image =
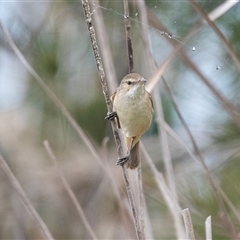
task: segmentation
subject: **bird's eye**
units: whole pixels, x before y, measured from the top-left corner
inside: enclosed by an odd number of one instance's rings
[[[131,81],[127,81],[127,84],[130,85],[133,83]]]

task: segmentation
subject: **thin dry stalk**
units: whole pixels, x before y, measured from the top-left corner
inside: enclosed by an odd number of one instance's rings
[[[235,61],[238,67],[240,68],[240,60],[236,54],[236,53],[232,46],[216,25],[210,18],[206,12],[200,7],[198,3],[197,3],[193,0],[189,0],[191,4],[195,10],[196,11],[201,15],[202,19],[208,23],[208,24],[216,34],[222,42],[229,54]]]
[[[142,233],[140,225],[139,220],[135,203],[133,197],[133,193],[131,187],[129,178],[127,170],[125,166],[122,166],[123,173],[126,186],[128,197],[130,203],[133,216],[135,228],[138,240],[142,240]]]
[[[184,221],[185,227],[185,228],[187,236],[187,240],[195,240],[194,230],[193,228],[190,212],[188,208],[183,210],[182,211]]]
[[[227,99],[224,96],[221,92],[221,91],[216,88],[204,75],[190,59],[186,54],[181,54],[180,56],[183,61],[189,68],[193,70],[200,79],[209,89],[220,103],[232,119],[235,124],[239,127],[240,127],[240,117],[239,119],[240,114],[238,109]]]
[[[205,228],[206,240],[212,240],[212,227],[211,220],[211,216],[207,217],[207,218],[205,222]]]
[[[194,149],[196,156],[198,156],[199,159],[201,164],[206,172],[209,174],[211,179],[213,179],[212,178],[207,167],[205,163],[205,161],[197,144],[186,122],[183,116],[182,115],[177,103],[177,102],[171,89],[167,83],[164,77],[162,77],[164,83],[167,91],[168,92],[170,97],[173,104],[173,106],[177,114],[185,129],[190,139]]]
[[[106,139],[105,141],[102,145],[103,153],[103,159],[105,162],[106,169],[110,178],[110,182],[112,185],[114,191],[117,198],[120,210],[120,213],[123,219],[123,223],[125,227],[128,231],[130,235],[130,238],[135,238],[135,233],[134,224],[132,220],[132,215],[129,206],[125,200],[125,199],[122,192],[120,192],[121,189],[117,186],[116,179],[113,174],[111,169],[110,168],[109,163],[107,159],[107,154]]]
[[[179,45],[178,47],[174,48],[174,49],[168,56],[164,61],[156,70],[149,80],[146,86],[146,90],[150,92],[152,92],[155,88],[157,84],[161,78],[161,77],[173,58],[177,55],[176,54],[181,46]]]
[[[226,1],[220,4],[215,9],[208,13],[208,16],[211,21],[214,21],[215,20],[224,14],[235,5],[240,1],[238,0],[234,0],[236,1],[230,0],[226,0]]]
[[[199,158],[200,161],[204,168],[204,169],[208,171],[208,169],[206,165],[200,150],[189,128],[183,116],[182,115],[177,103],[177,102],[172,91],[172,90],[167,83],[167,82],[163,76],[162,75],[162,79],[173,104],[173,106],[178,116],[186,131],[192,143],[195,153]]]
[[[145,210],[145,201],[143,189],[142,180],[142,175],[141,160],[137,170],[138,172],[138,184],[139,202],[139,215],[140,223],[142,234],[142,239],[146,239],[145,227],[145,217],[146,219]]]
[[[108,85],[112,93],[117,87],[116,73],[115,70],[111,56],[110,51],[109,41],[107,36],[103,18],[102,13],[99,8],[99,11],[95,11],[93,19],[94,23],[96,27],[96,32],[98,35],[98,40],[102,55],[103,55],[103,61],[108,79]],[[112,176],[112,180],[114,189],[118,189],[116,187],[115,180],[112,175],[111,171],[108,167],[109,173],[109,175]],[[132,56],[132,60],[133,62],[133,54],[131,46],[128,50],[128,55]],[[131,41],[130,30],[128,27],[128,42],[132,45]],[[119,193],[116,192],[116,193],[118,197],[119,204],[122,205]],[[99,1],[97,0],[93,3],[99,5]],[[127,23],[129,27],[130,25],[130,21]],[[124,15],[129,15],[128,13]],[[130,65],[130,61],[129,59],[129,63]],[[134,67],[129,67],[132,68]]]
[[[174,203],[174,207],[177,208],[178,204],[178,200],[175,182],[174,176],[173,165],[172,167],[171,157],[168,144],[168,138],[164,127],[160,124],[161,120],[159,119],[164,119],[164,117],[161,100],[160,93],[157,88],[153,94],[154,99],[156,116],[158,127],[160,142],[162,147],[162,151],[167,178],[168,185],[171,192],[172,198]],[[136,3],[138,7],[140,13],[140,17],[142,24],[142,30],[143,34],[142,34],[145,45],[146,53],[150,68],[151,74],[155,73],[149,82],[147,86],[147,90],[151,90],[150,86],[154,87],[159,80],[165,69],[171,60],[175,55],[176,48],[174,51],[167,59],[161,67],[159,67],[156,71],[156,67],[152,53],[148,29],[147,13],[146,8],[144,1],[137,1]],[[180,211],[172,211],[173,218],[176,232],[178,239],[183,239],[184,233],[181,220]]]
[[[96,33],[101,52],[104,65],[106,74],[108,81],[107,81],[110,92],[113,93],[117,87],[118,83],[115,68],[114,66],[110,47],[109,40],[104,22],[103,16],[101,8],[98,8],[94,13],[93,21],[96,28]],[[98,0],[92,0],[90,1],[95,3],[93,4],[100,5]]]
[[[106,82],[106,78],[105,73],[100,55],[98,46],[95,34],[95,30],[92,21],[90,7],[88,0],[82,0],[83,11],[84,11],[85,16],[88,29],[94,55],[100,79],[101,84],[107,107],[109,113],[111,113],[113,108],[108,89]],[[130,203],[134,220],[135,228],[137,236],[138,239],[142,239],[141,228],[140,230],[139,220],[137,215],[136,208],[133,198],[133,194],[131,188],[129,180],[129,177],[125,166],[122,166],[123,174],[126,186],[128,198]],[[117,125],[115,121],[111,121],[111,124],[117,148],[118,156],[119,158],[123,157],[123,150],[121,140],[118,132]]]
[[[162,125],[161,124],[161,120],[164,119],[163,111],[161,102],[160,93],[159,95],[160,90],[158,86],[158,91],[155,91],[154,93],[155,105],[156,123],[157,122],[159,134],[157,135],[159,136],[162,148],[162,151],[165,169],[166,170],[167,180],[168,185],[172,193],[174,198],[177,199],[176,184],[175,186],[174,172],[171,160],[171,156],[168,143],[168,137],[166,131]],[[161,131],[161,135],[160,133]]]
[[[178,204],[178,199],[175,181],[174,174],[174,170],[172,164],[170,152],[168,142],[168,138],[167,133],[162,123],[163,119],[163,112],[160,98],[159,93],[155,91],[154,95],[155,101],[155,106],[156,120],[158,127],[159,130],[161,130],[161,135],[159,132],[160,143],[161,141],[162,151],[163,155],[164,165],[166,169],[167,181],[169,189],[171,193],[171,197],[174,204],[175,211],[172,211],[174,223],[175,228],[178,239],[182,239],[184,235],[180,212],[178,211],[177,210],[179,203]]]
[[[158,187],[160,191],[161,192],[166,204],[168,207],[173,217],[174,215],[175,217],[175,212],[180,212],[181,210],[180,206],[177,203],[177,206],[174,200],[173,200],[171,192],[168,186],[167,185],[165,180],[163,176],[157,169],[151,158],[147,152],[142,143],[140,146],[143,153],[153,173],[154,178]],[[181,238],[182,239],[184,239],[185,235],[184,233]]]
[[[133,52],[131,36],[131,27],[129,15],[129,11],[128,0],[123,0],[124,4],[124,17],[125,27],[126,39],[127,49],[128,59],[129,73],[135,72],[134,71],[133,53]]]
[[[126,43],[127,47],[128,65],[129,70],[128,68],[129,73],[135,72],[134,71],[134,64],[133,51],[131,33],[131,22],[129,16],[129,7],[128,0],[123,0],[124,6],[124,17],[125,29]],[[133,214],[136,215],[134,218],[137,234],[138,238],[141,239],[145,239],[144,233],[143,231],[144,229],[143,220],[140,221],[137,215],[136,209],[133,209],[132,207]],[[140,188],[142,187],[142,181],[141,174],[140,175],[138,171],[138,182],[139,186],[141,186],[138,190],[140,190],[139,192],[140,202],[140,218],[144,217],[142,215],[142,214],[144,210],[144,206],[142,205],[141,204],[142,203],[141,199],[143,192]],[[125,168],[125,172],[127,173],[127,171]],[[133,201],[133,195],[131,201]],[[141,169],[138,170],[141,172]],[[140,164],[139,169],[141,166]]]
[[[54,153],[48,141],[46,139],[43,144],[48,154],[56,166],[57,167],[59,176],[70,198],[75,206],[80,217],[86,229],[92,238],[93,239],[97,240],[97,238],[92,228],[87,219],[79,202],[76,197],[67,181],[65,176],[62,170]]]
[[[135,1],[137,2],[133,2],[133,4],[137,4],[138,9],[140,13],[140,17],[141,21],[145,24],[142,25],[143,39],[144,42],[147,47],[145,50],[147,55],[150,72],[151,74],[153,73],[155,69],[155,65],[151,54],[151,50],[149,36],[147,28],[147,19],[144,6],[145,5],[144,1]],[[145,201],[142,184],[142,171],[140,166],[138,169],[138,182],[139,186],[140,202],[140,219],[143,236],[143,240],[144,239],[146,238],[145,221],[144,219],[146,218],[145,209]],[[140,165],[141,167],[141,162]]]
[[[160,77],[163,73],[165,69],[161,66],[156,72],[156,67],[154,63],[153,57],[151,51],[149,36],[147,27],[148,25],[146,14],[145,5],[143,1],[137,1],[138,8],[140,13],[140,17],[142,22],[142,25],[143,37],[145,45],[147,57],[149,60],[149,65],[151,68],[151,70],[155,72],[154,78],[152,77],[147,86],[147,90],[151,90],[149,86],[150,82],[153,86],[152,89],[154,88]],[[167,136],[165,131],[164,129],[163,132],[161,126],[159,126],[159,130],[161,129],[162,134],[160,139],[164,156],[163,157],[165,160],[165,164],[167,171],[168,184],[175,194],[174,180],[169,176],[173,176],[173,172],[171,167],[169,166],[169,162],[171,162],[170,152],[169,152]],[[155,111],[156,111],[157,119],[160,118],[164,119],[162,108],[161,99],[159,95],[159,92],[155,91],[154,95],[154,99],[157,105],[156,104]],[[163,66],[167,66],[167,64],[163,64]],[[155,83],[154,87],[153,83]],[[153,72],[150,73],[153,74]]]
[[[168,134],[183,148],[195,162],[201,166],[201,163],[200,165],[199,160],[196,156],[192,151],[186,144],[176,133],[165,121],[160,122],[165,129]]]
[[[222,197],[231,210],[235,216],[239,223],[240,225],[240,219],[239,210],[237,209],[236,208],[230,200],[226,194],[217,183],[215,183]]]
[[[108,89],[106,82],[106,77],[102,62],[99,51],[99,49],[96,38],[95,31],[92,21],[90,7],[88,0],[82,0],[82,4],[85,16],[88,29],[91,42],[95,60],[96,61],[97,69],[99,74],[103,92],[107,107],[109,113],[113,112],[113,108]],[[119,157],[123,157],[123,150],[121,140],[118,132],[117,125],[115,121],[111,121],[111,123],[114,135],[115,141],[117,146],[117,150]]]
[[[0,163],[1,167],[5,172],[10,181],[11,184],[16,191],[23,205],[29,214],[37,225],[44,239],[46,239],[50,240],[54,239],[45,223],[44,222],[33,206],[22,187],[16,178],[6,162],[2,155],[0,153]]]
[[[161,119],[164,119],[161,101],[161,99],[158,92],[155,91],[154,96],[155,107],[156,117],[158,125],[158,129],[160,130],[161,134],[159,133],[160,138],[160,142],[162,147],[164,163],[166,168],[168,183],[171,190],[172,199],[176,200],[175,201],[174,205],[177,206],[178,204],[177,194],[176,189],[174,177],[173,168],[171,162],[171,158],[168,143],[167,135],[165,129],[161,123]],[[174,50],[164,62],[157,70],[154,75],[150,79],[146,88],[148,91],[152,91],[155,87],[160,78],[164,72],[166,68],[175,55],[176,50],[178,49],[174,49]],[[184,235],[180,216],[180,212],[172,210],[171,212],[173,218],[177,236],[180,240]],[[151,51],[149,45],[146,45],[148,50],[148,56]],[[153,68],[157,68],[153,66],[153,61],[148,64]],[[149,43],[148,38],[145,38],[145,43]],[[152,54],[149,55],[151,55],[149,59],[153,59]],[[148,24],[143,24],[143,26],[147,25]]]
[[[131,22],[129,16],[129,7],[128,0],[123,0],[124,6],[124,15],[125,29],[126,43],[127,47],[128,63],[129,73],[134,72],[134,64],[133,51],[131,33]],[[141,162],[138,168],[138,186],[139,206],[139,221],[134,224],[138,224],[140,229],[138,230],[140,239],[145,239],[145,229],[144,214],[145,208],[142,184],[142,183]]]
[[[139,1],[134,1],[133,4],[136,5],[140,14],[140,20],[142,24],[141,26],[143,42],[145,46],[146,57],[148,60],[147,62],[149,66],[151,77],[156,71],[156,65],[153,58],[151,44],[148,28],[148,21],[146,8],[145,1],[143,1],[137,0]]]

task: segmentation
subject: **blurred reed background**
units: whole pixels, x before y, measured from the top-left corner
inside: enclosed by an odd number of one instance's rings
[[[0,2],[0,18],[3,24],[8,30],[17,46],[32,67],[63,103],[86,134],[101,157],[103,165],[99,163],[68,121],[13,52],[1,28],[0,37],[0,151],[28,196],[36,210],[42,218],[55,239],[91,239],[90,234],[85,228],[59,177],[59,172],[43,145],[43,140],[48,140],[72,190],[81,204],[86,217],[98,239],[129,239],[135,236],[127,201],[121,168],[116,166],[117,155],[110,125],[104,118],[107,112],[82,8],[81,1],[42,1],[28,2],[22,1],[10,2]],[[154,61],[159,67],[179,43],[182,48],[171,61],[163,75],[175,98],[179,109],[195,139],[212,177],[225,193],[225,198],[221,196],[228,216],[237,234],[239,233],[240,179],[239,143],[240,135],[240,110],[238,109],[240,100],[240,27],[240,6],[238,1],[199,1],[200,10],[197,12],[192,1],[145,1],[148,20],[148,28]],[[213,192],[206,173],[199,162],[195,161],[177,141],[175,137],[169,136],[167,143],[170,149],[179,204],[182,209],[190,208],[196,239],[205,239],[204,223],[208,215],[212,217],[213,239],[232,239],[233,234],[219,206],[219,200]],[[0,239],[39,239],[43,237],[38,228],[26,211],[4,172],[0,168]],[[158,188],[151,169],[144,156],[142,156],[143,189],[147,211],[146,238],[163,239],[176,239],[174,222],[164,197]],[[119,82],[128,72],[127,54],[125,37],[123,1],[104,0],[99,2],[91,1],[92,19],[99,12],[103,13],[116,78]],[[146,46],[142,32],[143,24],[136,1],[129,1],[132,39],[134,54],[135,71],[150,79],[152,75],[148,65],[149,59],[145,52]],[[160,78],[160,90],[154,89],[162,100],[165,121],[194,154],[194,147],[173,106],[172,99],[163,82]],[[142,143],[154,162],[159,172],[166,176],[166,170],[163,163],[163,151],[159,139],[158,119],[154,118],[151,128],[143,137]],[[216,28],[207,24],[200,11],[210,13]],[[105,171],[109,166],[119,193],[118,198],[112,183],[113,179]],[[135,181],[137,173],[130,170],[133,190],[137,188]],[[97,29],[97,39],[102,33],[101,29]],[[217,34],[216,29],[220,30],[223,36]],[[112,81],[107,74],[107,82]],[[99,48],[102,54],[106,50]]]

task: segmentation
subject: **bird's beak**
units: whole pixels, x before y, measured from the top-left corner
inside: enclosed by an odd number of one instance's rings
[[[140,85],[141,84],[145,84],[147,81],[147,80],[143,78],[139,80]]]

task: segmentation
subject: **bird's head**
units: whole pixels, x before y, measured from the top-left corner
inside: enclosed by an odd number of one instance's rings
[[[147,80],[143,78],[140,74],[136,73],[131,73],[127,75],[122,79],[120,86],[121,91],[125,92],[126,94],[133,95],[138,95],[144,93],[145,89],[145,86],[144,86],[147,81]]]

